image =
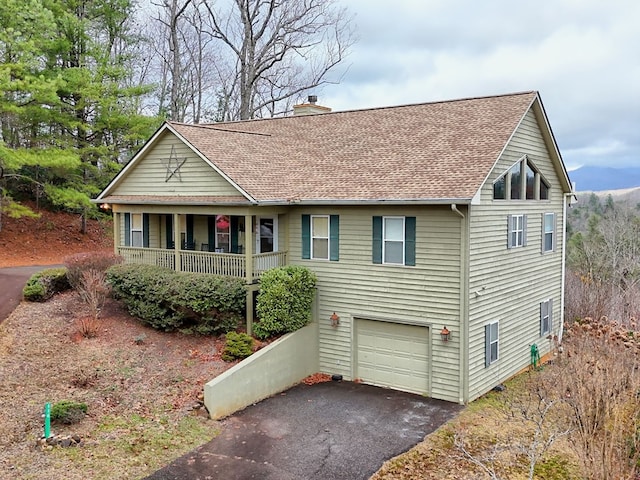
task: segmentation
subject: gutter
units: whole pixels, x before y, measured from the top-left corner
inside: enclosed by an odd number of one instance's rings
[[[564,328],[565,296],[566,257],[567,233],[566,225],[567,223],[567,203],[570,202],[571,197],[576,197],[573,187],[572,191],[563,195],[563,220],[562,224],[563,230],[562,258],[561,275],[561,294],[560,317],[560,326],[558,332],[558,345],[562,345],[563,332]]]
[[[317,199],[301,200],[297,199],[285,200],[259,201],[259,205],[272,206],[306,205],[310,206],[329,205],[337,206],[342,205],[448,205],[453,203],[464,204],[466,205],[471,203],[471,199],[467,198],[444,198],[430,199],[426,198],[424,199],[368,199],[364,200],[360,199],[341,199],[323,200]]]
[[[468,296],[468,267],[469,263],[468,254],[469,247],[468,236],[468,219],[463,212],[460,211],[455,203],[451,203],[451,210],[461,218],[460,247],[460,312],[459,333],[460,337],[459,358],[459,396],[458,403],[462,405],[466,403],[468,399],[468,339],[469,333]]]

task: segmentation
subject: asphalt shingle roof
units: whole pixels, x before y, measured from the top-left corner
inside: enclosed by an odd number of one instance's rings
[[[193,125],[170,122],[171,127],[234,182],[258,202],[278,201],[423,201],[443,199],[471,199],[480,187],[516,128],[537,96],[536,91],[515,94],[363,110],[204,125]]]

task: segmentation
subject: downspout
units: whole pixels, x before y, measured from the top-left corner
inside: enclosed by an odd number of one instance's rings
[[[570,200],[569,199],[575,195],[572,187],[572,192],[563,194],[563,214],[562,231],[563,239],[562,246],[561,287],[560,317],[560,325],[558,333],[558,345],[562,345],[563,332],[564,328],[565,294],[566,259],[566,248],[567,240],[566,236],[567,212],[567,204]]]
[[[459,404],[465,404],[468,396],[467,392],[468,374],[468,347],[467,343],[468,335],[468,298],[467,289],[468,247],[468,238],[467,219],[464,213],[459,210],[456,204],[451,204],[451,210],[461,218],[460,247],[460,322],[459,333],[460,337],[459,366]]]

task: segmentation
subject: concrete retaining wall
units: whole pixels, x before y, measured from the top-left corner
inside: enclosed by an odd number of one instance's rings
[[[297,331],[286,335],[260,350],[206,384],[204,388],[204,402],[212,419],[219,419],[258,401],[280,392],[294,385],[307,376],[319,371],[318,332],[318,322],[314,322]]]

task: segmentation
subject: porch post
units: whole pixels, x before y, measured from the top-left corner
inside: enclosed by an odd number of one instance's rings
[[[250,287],[253,282],[253,247],[254,237],[252,215],[245,215],[245,282],[247,286],[246,303],[246,327],[248,336],[252,334],[253,314],[253,291]]]
[[[120,224],[121,220],[121,214],[117,212],[113,212],[114,219],[113,226],[114,226],[113,230],[114,234],[114,254],[117,255],[119,254],[119,248],[121,240],[121,228]]]
[[[174,246],[174,250],[175,260],[174,262],[176,271],[181,271],[182,267],[180,263],[180,252],[181,248],[180,235],[180,215],[174,212],[173,217],[173,228]]]

